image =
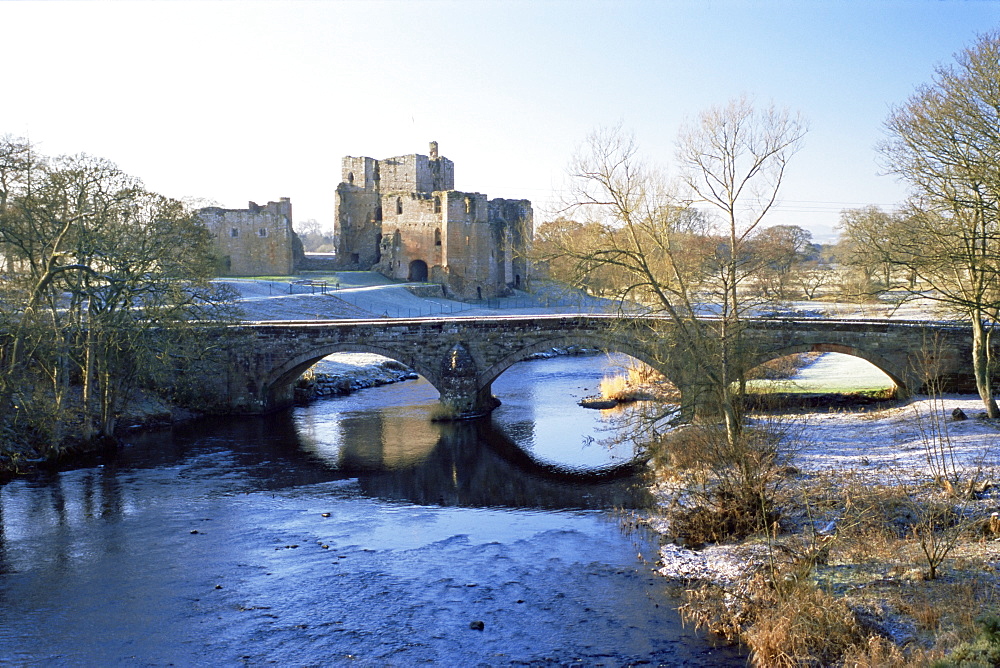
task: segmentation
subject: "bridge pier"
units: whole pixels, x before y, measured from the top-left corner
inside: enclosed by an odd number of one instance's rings
[[[440,400],[445,409],[445,417],[452,419],[472,419],[487,416],[500,402],[492,396],[491,383],[480,384],[478,365],[463,343],[457,342],[449,349],[441,363],[440,376],[432,382],[440,392]]]

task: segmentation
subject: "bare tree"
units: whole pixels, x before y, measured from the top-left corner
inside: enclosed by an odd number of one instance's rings
[[[728,440],[735,444],[742,429],[742,392],[750,357],[741,336],[740,320],[756,299],[744,288],[763,262],[750,240],[775,201],[787,162],[805,131],[802,122],[772,108],[758,113],[744,98],[702,115],[700,124],[681,133],[678,153],[688,170],[687,182],[697,201],[710,203],[723,213],[723,225],[677,196],[663,176],[640,161],[634,139],[617,127],[593,132],[571,166],[573,184],[566,210],[584,219],[590,233],[584,237],[558,236],[549,251],[552,257],[569,258],[579,275],[610,277],[620,299],[668,317],[673,326],[669,341],[662,341],[663,365],[673,369],[675,383],[685,388],[686,410],[702,408],[723,414]],[[716,313],[717,319],[703,318]]]
[[[792,286],[798,279],[804,264],[812,249],[812,236],[810,232],[798,226],[790,225],[777,225],[758,229],[751,239],[755,255],[759,258],[755,283],[765,297],[781,300],[789,298]]]
[[[677,157],[684,171],[683,178],[694,202],[713,207],[722,218],[727,249],[719,272],[721,294],[719,335],[721,360],[718,390],[731,437],[739,432],[741,422],[738,415],[738,396],[744,392],[746,368],[739,358],[744,347],[742,321],[754,301],[745,298],[744,287],[753,275],[759,260],[750,247],[752,237],[776,202],[789,160],[797,151],[806,132],[806,123],[800,117],[772,106],[758,110],[747,97],[740,97],[718,107],[713,107],[701,113],[697,121],[682,128],[678,138]]]
[[[543,227],[535,245],[538,259],[548,262],[557,275],[581,287],[618,299],[623,306],[623,314],[661,314],[674,325],[668,340],[645,342],[660,359],[652,360],[660,368],[674,367],[671,380],[684,387],[686,375],[710,385],[718,375],[712,361],[718,358],[710,324],[698,318],[700,295],[710,292],[714,256],[719,244],[711,235],[708,218],[680,202],[670,190],[664,178],[641,162],[633,137],[617,127],[594,131],[570,164],[571,186],[566,198],[565,212],[573,219]],[[681,412],[690,416],[702,400],[688,387]],[[701,370],[688,369],[678,360],[686,360]],[[627,336],[639,336],[638,329]]]
[[[0,352],[0,391],[3,427],[58,447],[66,424],[79,419],[82,437],[91,437],[94,423],[102,436],[112,435],[117,417],[141,381],[169,363],[185,324],[201,317],[215,317],[225,309],[225,297],[215,293],[208,284],[213,263],[208,232],[182,203],[148,192],[139,181],[105,160],[82,155],[52,159],[31,167],[27,176],[6,178],[7,170],[0,164],[5,192],[0,217],[0,251],[9,261],[0,310],[8,343]],[[66,410],[62,403],[72,382],[82,386],[81,406]],[[42,382],[49,384],[46,392],[37,391]],[[43,403],[52,410],[39,410]]]
[[[881,148],[891,170],[910,184],[914,194],[904,235],[894,235],[882,250],[891,261],[906,268],[916,277],[921,295],[944,303],[970,321],[973,333],[973,368],[979,394],[991,419],[1000,417],[1000,410],[993,396],[989,341],[1000,307],[1000,173],[997,167],[1000,143],[1000,31],[981,35],[974,45],[955,55],[955,64],[938,66],[931,84],[923,85],[903,104],[893,109],[885,124],[888,137]]]
[[[889,254],[888,249],[896,236],[908,236],[908,225],[903,215],[898,212],[889,213],[876,206],[842,210],[839,223],[840,241],[838,245],[838,256],[842,264],[854,271],[860,299],[870,298],[895,288],[906,287],[905,283],[900,281],[901,269],[896,258],[901,248]]]

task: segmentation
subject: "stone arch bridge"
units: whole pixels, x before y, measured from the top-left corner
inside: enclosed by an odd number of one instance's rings
[[[426,378],[441,394],[441,402],[451,407],[460,418],[486,415],[497,404],[491,393],[491,383],[510,366],[537,352],[574,345],[625,353],[670,374],[643,343],[670,326],[669,321],[650,317],[631,324],[645,330],[632,337],[622,332],[620,318],[608,315],[517,316],[315,321],[268,321],[238,325],[247,337],[230,354],[226,377],[220,380],[221,406],[235,413],[266,413],[292,404],[294,381],[316,361],[334,352],[370,352],[390,357],[407,365]],[[971,369],[971,329],[960,324],[882,320],[833,320],[811,319],[755,319],[747,322],[759,363],[798,352],[838,352],[863,358],[887,374],[903,396],[923,389],[915,371],[933,349],[939,376],[951,391],[976,391]]]

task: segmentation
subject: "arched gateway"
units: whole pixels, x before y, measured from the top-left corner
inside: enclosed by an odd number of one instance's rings
[[[398,360],[426,378],[441,393],[441,399],[459,418],[487,415],[495,405],[490,384],[511,365],[538,351],[575,345],[628,354],[657,368],[656,357],[642,342],[661,338],[659,330],[670,325],[666,320],[651,318],[630,322],[637,335],[623,334],[619,317],[603,315],[558,315],[550,316],[519,316],[277,322],[248,323],[238,327],[246,332],[245,342],[230,351],[227,367],[209,388],[221,408],[236,413],[265,413],[291,404],[294,382],[312,363],[333,352],[372,352]],[[921,391],[918,369],[933,348],[941,378],[955,391],[975,391],[969,367],[971,335],[967,327],[895,321],[846,321],[811,319],[761,319],[748,322],[747,335],[760,353],[759,363],[788,354],[807,351],[840,352],[866,359],[891,377],[902,394]],[[684,383],[672,378],[684,394]],[[670,369],[658,369],[671,378]]]

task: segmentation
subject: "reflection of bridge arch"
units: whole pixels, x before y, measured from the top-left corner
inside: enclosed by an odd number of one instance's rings
[[[663,373],[664,377],[668,375],[647,351],[624,340],[610,340],[606,337],[601,337],[594,335],[564,335],[551,338],[533,343],[508,354],[497,361],[480,374],[480,378],[484,385],[489,385],[505,371],[518,362],[522,361],[535,353],[546,352],[554,348],[564,348],[572,346],[597,349],[609,353],[619,353],[628,355]]]
[[[411,465],[371,474],[367,471],[341,470],[346,474],[358,477],[358,486],[367,493],[386,498],[394,498],[425,505],[457,506],[462,505],[563,508],[648,507],[649,500],[645,485],[635,485],[632,477],[646,469],[640,462],[631,462],[605,468],[586,471],[570,471],[532,459],[509,435],[491,421],[439,423],[432,427],[440,431],[440,437],[431,449]]]
[[[907,392],[907,387],[904,381],[906,370],[897,370],[894,365],[880,356],[858,347],[834,343],[813,343],[795,345],[775,350],[771,350],[756,357],[752,366],[756,367],[775,359],[795,354],[812,352],[827,353],[839,353],[865,360],[885,374],[894,384],[899,392]]]

